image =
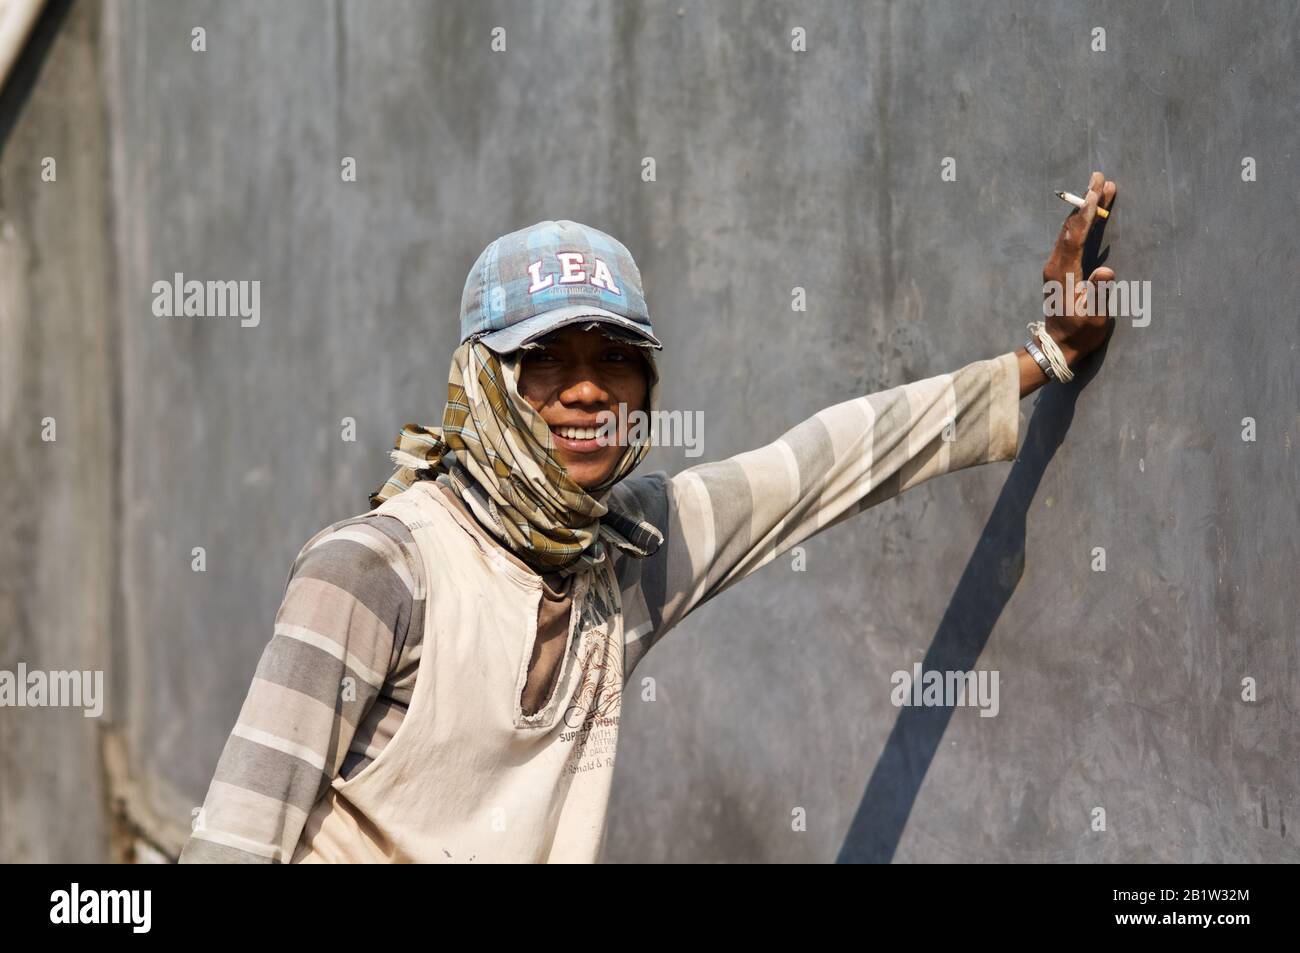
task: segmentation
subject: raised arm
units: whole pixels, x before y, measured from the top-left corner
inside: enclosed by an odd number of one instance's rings
[[[830,406],[763,447],[722,461],[689,468],[670,478],[662,471],[623,481],[612,492],[618,503],[663,528],[666,542],[652,558],[621,560],[618,566],[625,610],[627,675],[651,646],[696,608],[809,537],[933,477],[979,464],[1013,459],[1018,445],[1019,399],[1046,383],[1046,377],[1023,346],[997,357],[968,364],[959,370]],[[1103,343],[1113,325],[1104,310],[1105,296],[1092,311],[1084,307],[1088,286],[1115,278],[1110,268],[1097,268],[1083,281],[1084,252],[1090,241],[1100,239],[1096,208],[1112,208],[1117,186],[1094,172],[1083,207],[1067,216],[1043,272],[1044,282],[1072,280],[1077,297],[1066,302],[1065,313],[1048,313],[1045,327],[1071,368]]]
[[[1017,355],[1010,353],[969,364],[955,371],[827,407],[763,447],[717,462],[693,466],[668,479],[661,472],[626,482],[620,496],[664,528],[665,542],[654,556],[622,563],[631,665],[653,644],[699,606],[812,535],[938,475],[987,462],[1013,459],[1017,448],[1021,370]]]
[[[418,584],[416,556],[380,527],[379,518],[360,518],[333,525],[309,540],[296,559],[275,622],[274,635],[263,652],[236,723],[226,743],[194,830],[180,857],[180,863],[288,863],[311,808],[341,768],[366,713],[371,709],[407,638]],[[401,526],[386,517],[382,523]]]

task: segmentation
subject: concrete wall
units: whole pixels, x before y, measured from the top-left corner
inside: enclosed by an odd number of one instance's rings
[[[116,440],[118,376],[116,354],[121,315],[111,302],[113,252],[107,241],[108,169],[100,76],[99,9],[89,5],[68,16],[68,3],[52,3],[0,96],[0,433],[4,451],[0,456],[0,670],[105,670],[110,664],[115,575],[122,554],[114,503],[121,450]],[[107,719],[86,718],[80,709],[2,707],[0,711],[0,861],[39,862],[102,858],[109,848],[108,795],[101,754]],[[54,158],[53,181],[42,181],[43,159]],[[53,420],[53,441],[41,440],[46,418]]]
[[[644,467],[674,470],[755,448],[826,405],[1014,349],[1039,309],[1039,272],[1065,211],[1052,189],[1081,190],[1094,167],[1121,183],[1107,261],[1122,277],[1152,282],[1151,324],[1125,321],[1080,381],[1024,400],[1020,459],[939,479],[812,539],[803,573],[782,559],[698,612],[640,663],[659,700],[627,699],[606,860],[1295,861],[1300,762],[1295,445],[1300,436],[1295,333],[1297,6],[1261,3],[1173,9],[1052,3],[364,3],[75,3],[58,25],[29,95],[8,104],[0,176],[4,437],[0,665],[108,666],[112,691],[105,725],[89,730],[74,713],[0,711],[0,853],[7,859],[103,859],[115,824],[173,850],[204,792],[270,629],[293,554],[319,526],[364,510],[401,423],[439,419],[464,273],[492,237],[544,218],[573,218],[617,234],[637,256],[661,339],[664,406],[706,412],[704,457],[658,448]],[[151,285],[174,275],[261,281],[261,321],[155,318]],[[1000,713],[893,707],[890,674],[912,667],[998,670]],[[38,181],[43,155],[60,155],[58,184]],[[59,417],[58,442],[39,441],[40,417]],[[791,313],[792,287],[808,289],[808,312]],[[807,53],[790,51],[791,28],[807,30]],[[356,158],[358,181],[341,182],[342,157]],[[1242,157],[1257,159],[1258,181],[1241,181]],[[1107,29],[1106,52],[1089,50],[1094,26]],[[945,156],[957,159],[957,182],[940,181]],[[340,439],[342,418],[356,418],[357,442]],[[206,573],[190,571],[193,547],[205,548]],[[1242,678],[1257,680],[1258,701],[1242,701]],[[506,28],[507,52],[489,48],[496,26]],[[206,29],[206,53],[190,49],[193,28]],[[1092,571],[1094,547],[1106,548],[1107,572]],[[641,180],[644,156],[656,159],[657,181]],[[1255,418],[1258,439],[1242,441],[1242,418]]]

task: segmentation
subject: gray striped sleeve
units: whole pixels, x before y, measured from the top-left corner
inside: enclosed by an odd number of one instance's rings
[[[309,811],[340,770],[358,731],[393,671],[412,647],[407,643],[418,595],[423,596],[422,572],[406,528],[390,517],[359,517],[333,524],[309,540],[295,560],[269,643],[265,646],[235,725],[222,752],[195,828],[181,855],[181,863],[276,863],[290,860]]]
[[[983,463],[1014,459],[1019,439],[1019,364],[1013,351],[998,357],[969,364],[962,369],[829,406],[767,445],[723,460],[689,468],[670,478],[661,472],[621,482],[615,489],[621,502],[663,528],[666,541],[652,558],[623,560],[619,568],[624,601],[628,674],[647,649],[699,606],[807,538],[935,476]]]

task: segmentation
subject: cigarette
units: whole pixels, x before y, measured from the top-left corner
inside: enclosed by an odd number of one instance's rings
[[[1086,204],[1086,200],[1072,193],[1057,190],[1055,194],[1060,198],[1068,203],[1073,205],[1078,208],[1083,208]],[[1096,209],[1096,213],[1098,217],[1103,219],[1108,218],[1109,212],[1104,208],[1098,205]]]

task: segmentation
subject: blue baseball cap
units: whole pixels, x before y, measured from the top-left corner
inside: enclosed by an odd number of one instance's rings
[[[659,349],[663,348],[651,326],[638,267],[625,245],[600,230],[568,220],[545,221],[500,237],[487,246],[471,268],[463,291],[460,316],[462,343],[474,337],[499,354],[510,352],[563,325],[592,321],[614,326],[636,343]]]

